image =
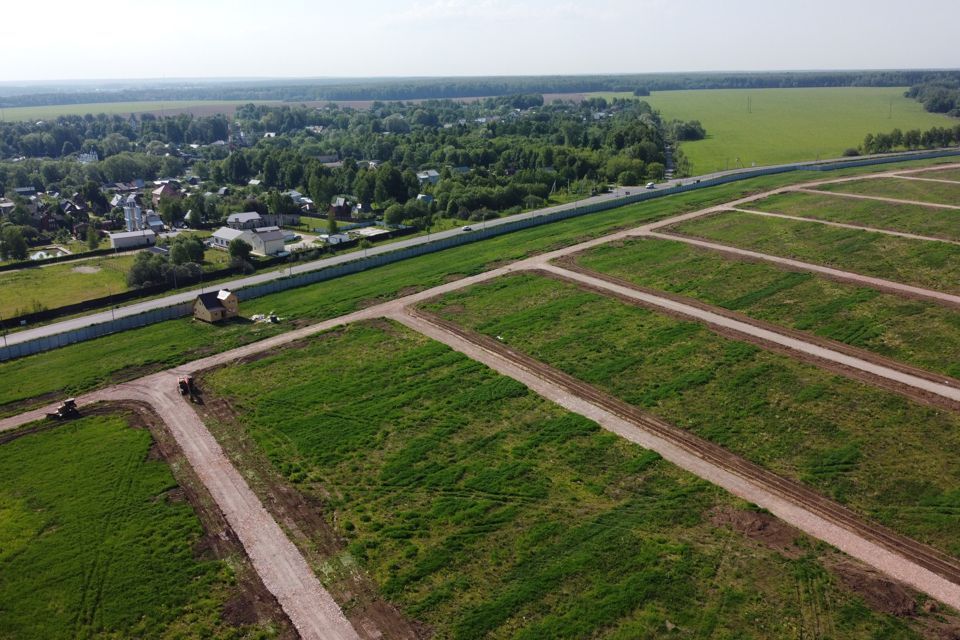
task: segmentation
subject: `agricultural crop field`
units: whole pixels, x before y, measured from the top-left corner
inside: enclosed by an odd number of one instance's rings
[[[699,237],[742,248],[829,266],[862,274],[952,293],[960,292],[960,246],[943,243],[903,238],[865,231],[836,228],[817,223],[765,217],[749,213],[729,211],[677,224],[671,230],[684,235]]]
[[[250,438],[285,479],[315,504],[323,504],[322,516],[347,543],[324,567],[359,565],[402,612],[444,638],[514,637],[519,638],[657,638],[678,635],[723,638],[796,637],[800,629],[820,628],[843,638],[920,637],[910,622],[871,610],[838,579],[839,555],[643,450],[530,393],[525,387],[394,323],[379,320],[334,330],[252,362],[216,369],[203,378],[208,399],[217,396],[234,410],[212,429]],[[765,545],[730,529],[744,531],[768,523]],[[236,463],[250,463],[246,452]]]
[[[826,192],[865,195],[904,200],[960,206],[960,184],[900,179],[894,178],[869,179],[822,185],[816,188]]]
[[[641,98],[660,111],[665,119],[700,120],[707,132],[707,139],[682,143],[682,149],[691,162],[693,174],[701,174],[744,166],[776,164],[839,157],[845,149],[858,147],[867,133],[888,132],[896,128],[925,130],[935,126],[953,126],[956,122],[946,116],[925,112],[921,104],[903,96],[905,88],[821,88],[726,90],[663,91]]]
[[[461,326],[500,338],[505,344],[785,476],[805,482],[813,488],[898,531],[956,555],[960,553],[960,543],[955,534],[960,524],[960,415],[920,405],[899,396],[743,342],[719,336],[698,323],[682,321],[538,275],[522,273],[447,294],[424,307]]]
[[[165,101],[111,102],[1,108],[0,117],[8,121],[25,121],[48,120],[61,116],[95,114],[122,115],[149,113],[160,115],[174,115],[184,113],[207,116],[220,113],[232,115],[239,105],[251,103],[258,104],[270,104],[269,101],[246,100],[226,101],[178,101]]]
[[[807,192],[788,192],[750,203],[744,208],[756,210],[895,231],[960,241],[960,212],[917,205],[903,204],[873,200],[848,198]]]
[[[244,638],[273,636],[278,630],[269,623],[233,624],[224,619],[224,606],[239,594],[235,573],[236,559],[218,561],[210,551],[202,551],[205,531],[167,465],[154,455],[153,441],[148,430],[131,426],[126,415],[96,415],[0,443],[0,603],[0,636],[7,638],[126,637],[153,638],[188,637]]]
[[[576,257],[576,262],[583,267],[624,279],[641,286],[682,295],[782,326],[807,331],[932,371],[960,378],[960,363],[955,356],[960,350],[960,315],[954,310],[931,302],[907,299],[875,290],[825,278],[812,273],[792,271],[771,263],[746,261],[679,242],[649,238],[599,246]]]

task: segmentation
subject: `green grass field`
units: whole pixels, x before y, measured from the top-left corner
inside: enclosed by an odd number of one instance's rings
[[[0,273],[0,315],[8,318],[45,308],[54,308],[108,295],[120,293],[127,289],[126,276],[133,262],[133,255],[116,256],[106,256],[73,263],[58,264],[40,268],[32,268]]]
[[[821,195],[807,192],[793,192],[774,195],[766,199],[749,203],[745,208],[870,227],[960,241],[960,211],[955,211],[879,201],[838,197],[826,194]]]
[[[885,197],[903,200],[960,206],[960,184],[953,184],[891,178],[887,179],[871,179],[822,185],[816,189],[827,192],[845,193]]]
[[[776,164],[839,157],[845,149],[858,147],[867,133],[889,132],[895,128],[925,130],[935,126],[952,126],[957,122],[945,116],[925,112],[920,104],[903,96],[904,88],[800,88],[790,89],[667,91],[642,98],[661,112],[665,119],[700,120],[709,135],[706,140],[682,143],[682,149],[691,162],[694,175],[744,166]],[[748,114],[748,98],[753,112]]]
[[[437,285],[454,278],[482,272],[492,265],[565,246],[640,223],[714,205],[761,190],[822,177],[819,171],[772,176],[683,194],[538,227],[298,289],[253,300],[241,306],[243,316],[274,311],[291,321],[305,322],[318,321],[348,313],[364,306]],[[75,394],[109,383],[166,368],[257,340],[290,328],[288,323],[277,325],[228,325],[220,328],[178,319],[0,364],[0,416],[18,410],[9,404],[57,392]],[[830,174],[839,176],[865,171],[861,169]],[[904,163],[908,168],[930,163]]]
[[[708,250],[673,241],[647,238],[597,247],[578,257],[578,263],[587,268],[628,280],[642,286],[680,294],[779,325],[807,331],[932,371],[960,378],[960,364],[955,356],[960,350],[960,314],[946,307],[929,302],[908,299],[806,273],[791,271],[769,263],[742,261]]]
[[[164,112],[170,114],[189,112],[206,115],[218,113],[232,113],[237,106],[250,103],[261,104],[271,104],[270,101],[243,100],[227,101],[172,101],[113,102],[4,108],[0,110],[0,119],[8,121],[32,121],[46,119],[53,119],[59,116],[71,115],[102,114],[112,115],[117,114],[124,115],[149,112]]]
[[[221,608],[234,594],[234,573],[229,563],[201,555],[196,549],[204,531],[190,504],[176,495],[177,484],[166,463],[147,458],[153,441],[148,430],[130,428],[123,416],[96,416],[82,419],[0,445],[0,603],[0,638],[153,638],[196,637],[243,638],[272,636],[267,628],[233,627],[221,619]]]
[[[824,371],[746,343],[720,337],[698,323],[684,322],[537,275],[527,274],[503,278],[445,295],[440,301],[425,306],[452,321],[490,336],[500,336],[504,343],[781,474],[798,480],[899,531],[959,556],[960,487],[960,415],[916,404],[892,393]]]
[[[407,616],[423,623],[439,638],[638,638],[705,637],[734,639],[798,637],[799,630],[817,622],[843,638],[916,637],[906,622],[872,612],[825,570],[821,560],[837,554],[798,535],[798,555],[791,560],[711,522],[715,508],[743,511],[745,505],[658,458],[531,394],[525,387],[396,324],[381,321],[331,332],[256,362],[219,369],[205,377],[205,388],[226,398],[240,416],[221,429],[246,430],[285,478],[306,496],[324,504],[323,516],[348,543],[347,550],[326,561],[324,571],[359,565]]]
[[[925,171],[921,173],[913,174],[909,174],[915,177],[919,177],[946,180],[960,182],[960,169],[943,169],[941,170]]]
[[[960,292],[960,246],[944,243],[902,238],[864,231],[843,229],[809,222],[770,218],[739,212],[726,212],[685,222],[673,227],[674,231],[760,252],[829,266],[862,274],[952,293]]]

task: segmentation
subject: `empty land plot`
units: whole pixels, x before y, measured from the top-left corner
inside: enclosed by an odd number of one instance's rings
[[[946,169],[934,170],[904,174],[909,177],[936,179],[954,181],[960,183],[960,168],[954,168],[952,169]]]
[[[764,217],[742,212],[731,211],[696,219],[671,227],[672,231],[759,252],[828,266],[865,275],[950,293],[960,292],[960,245],[903,238],[865,231],[844,229],[810,222]]]
[[[960,378],[960,364],[955,356],[960,350],[960,315],[954,310],[927,301],[911,300],[808,273],[792,271],[771,263],[746,261],[675,241],[644,238],[594,248],[575,257],[579,266],[627,280],[640,286],[675,293],[779,325],[810,332],[935,372]]]
[[[525,274],[503,278],[449,294],[424,307],[466,328],[500,338],[508,345],[785,476],[805,482],[817,490],[902,533],[960,556],[956,532],[960,519],[960,415],[920,405],[893,394],[714,333],[701,324],[681,321],[537,275]]]
[[[390,321],[355,324],[257,361],[210,372],[204,382],[209,392],[224,397],[237,413],[224,429],[244,428],[288,481],[324,508],[324,517],[348,543],[327,565],[361,566],[408,617],[421,621],[439,637],[583,638],[601,634],[615,638],[658,637],[669,632],[668,621],[691,635],[746,638],[794,636],[816,616],[844,637],[869,637],[873,633],[910,633],[902,622],[869,611],[824,569],[836,555],[793,531],[784,535],[788,550],[782,556],[715,525],[757,516],[720,490],[532,394],[520,384]]]
[[[122,637],[158,638],[177,637],[270,637],[278,630],[269,624],[258,623],[255,610],[241,614],[250,621],[236,626],[224,620],[224,607],[239,594],[234,569],[239,559],[217,560],[209,549],[201,523],[165,462],[154,457],[150,431],[131,427],[125,417],[97,415],[22,436],[0,445],[0,608],[0,636],[13,638]]]
[[[134,258],[129,256],[108,257],[43,267],[34,267],[0,274],[0,316],[8,318],[43,309],[49,309],[122,292],[127,289],[126,277]]]
[[[960,184],[954,184],[893,178],[876,178],[819,185],[816,189],[827,192],[853,194],[945,205],[960,206]]]
[[[774,195],[765,199],[749,203],[745,208],[841,223],[850,224],[927,236],[960,242],[960,211],[871,200],[844,198],[807,192],[788,192]]]

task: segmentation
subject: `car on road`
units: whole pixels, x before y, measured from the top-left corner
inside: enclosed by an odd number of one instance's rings
[[[655,189],[656,187],[655,183],[653,182],[648,182],[645,188],[648,189]]]
[[[473,231],[473,228],[470,226],[464,226],[463,228],[462,226],[462,231],[465,232]]]

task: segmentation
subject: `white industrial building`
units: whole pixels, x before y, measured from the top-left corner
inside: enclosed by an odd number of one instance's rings
[[[152,230],[144,229],[144,230],[113,233],[109,234],[111,248],[119,250],[124,250],[136,248],[154,246],[156,243],[156,235]]]

